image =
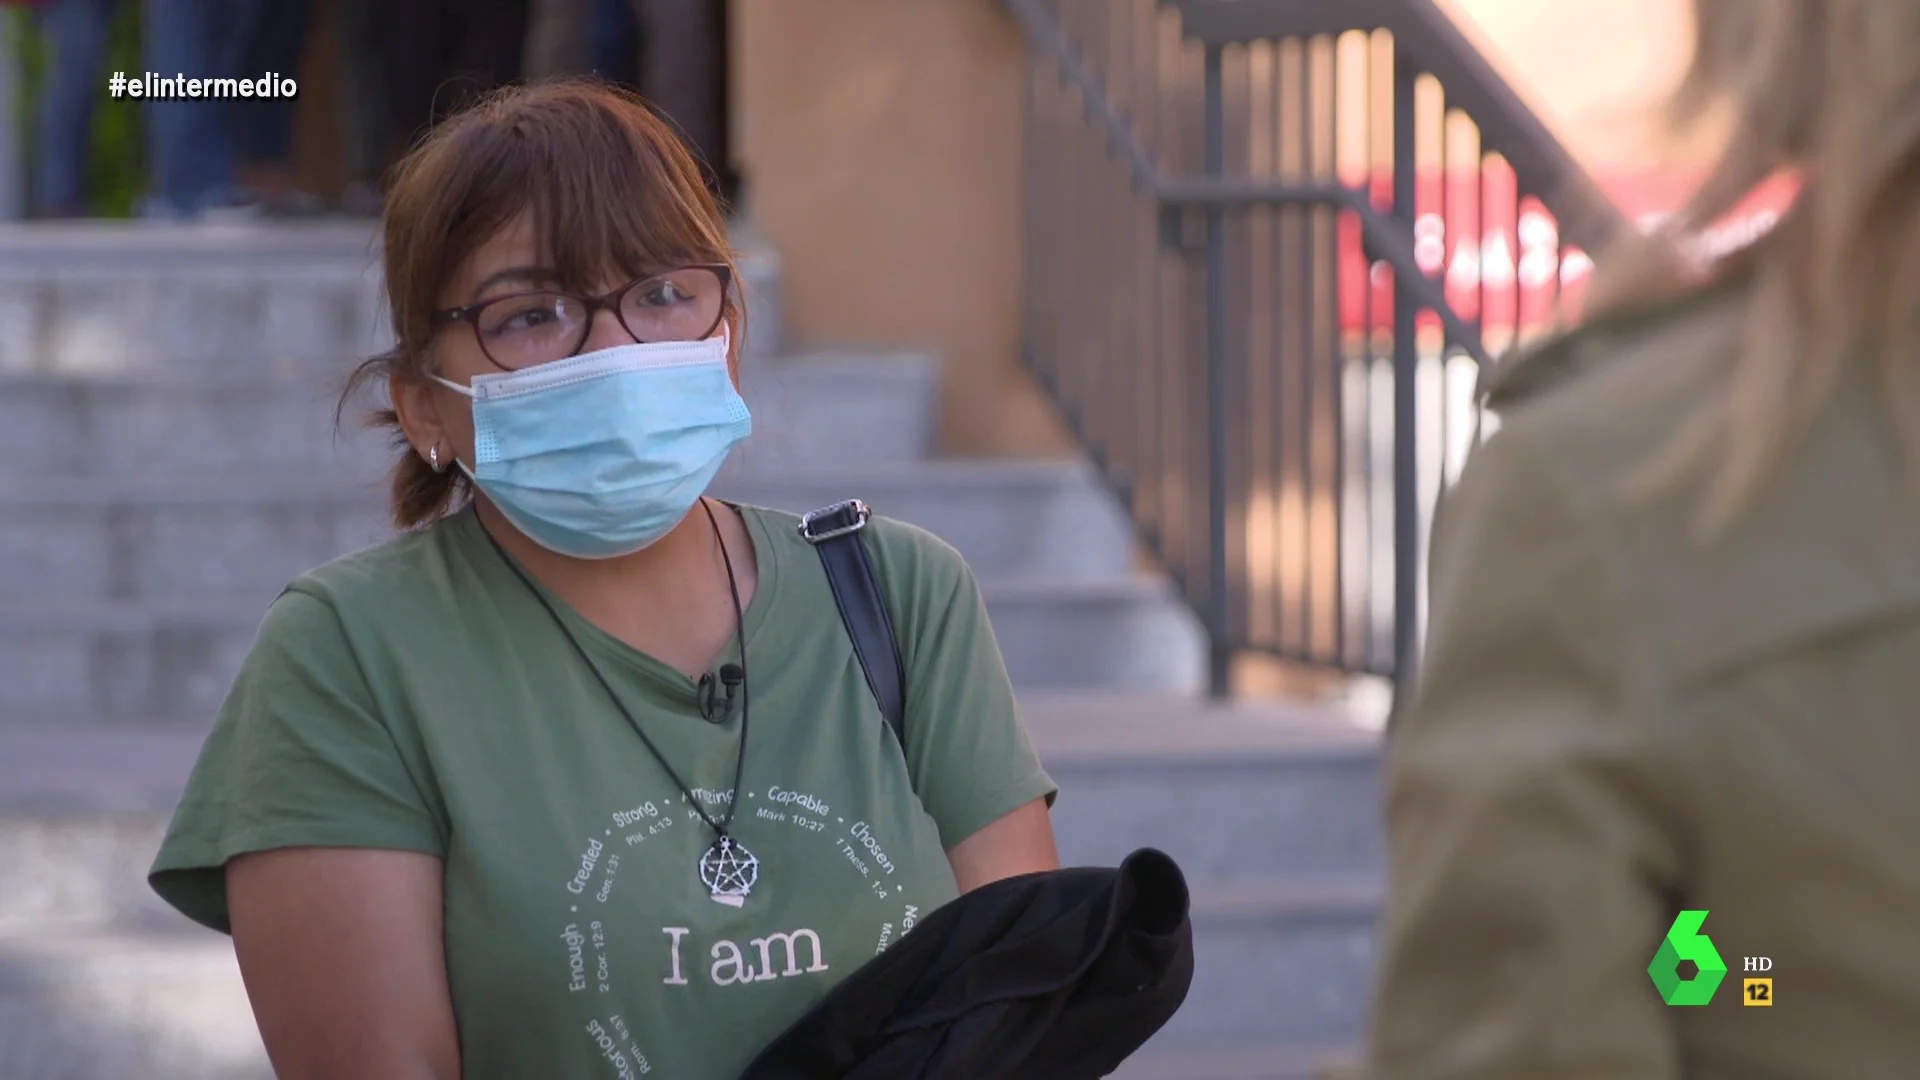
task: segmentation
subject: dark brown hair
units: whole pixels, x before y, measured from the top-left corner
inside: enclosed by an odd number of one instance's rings
[[[391,351],[365,360],[356,368],[340,401],[343,415],[355,393],[386,378],[421,379],[433,370],[432,318],[448,282],[476,250],[523,213],[530,216],[536,244],[562,287],[581,292],[678,265],[733,262],[720,211],[693,156],[671,129],[638,96],[595,80],[569,80],[498,90],[438,126],[398,164],[391,178],[384,217],[385,288],[396,345]],[[368,426],[391,429],[400,454],[392,476],[390,511],[394,525],[406,530],[431,523],[465,502],[469,481],[456,466],[436,474],[410,447],[391,407],[369,413]],[[742,341],[742,310],[731,297],[725,314],[735,342]]]

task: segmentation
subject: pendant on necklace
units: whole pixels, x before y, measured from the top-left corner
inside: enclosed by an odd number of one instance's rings
[[[700,859],[698,866],[700,881],[708,888],[713,901],[732,907],[742,907],[748,894],[757,882],[759,869],[758,859],[745,846],[725,834],[716,839]]]

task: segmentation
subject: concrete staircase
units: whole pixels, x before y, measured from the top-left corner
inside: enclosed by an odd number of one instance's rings
[[[141,1076],[181,1080],[267,1075],[228,942],[193,928],[150,897],[142,877],[201,739],[267,603],[291,575],[384,534],[378,478],[388,451],[366,434],[332,432],[332,395],[349,359],[381,348],[369,234],[333,226],[178,230],[93,227],[0,231],[0,1080]],[[930,459],[936,367],[929,357],[844,349],[798,353],[782,347],[777,259],[757,252],[744,265],[753,314],[743,379],[758,429],[718,483],[727,497],[799,511],[853,495],[949,539],[974,566],[1036,740],[1064,791],[1054,815],[1064,857],[1071,863],[1112,863],[1136,846],[1157,845],[1182,862],[1194,888],[1199,971],[1187,1006],[1123,1076],[1235,1078],[1301,1076],[1358,1038],[1377,889],[1374,739],[1333,711],[1199,704],[1203,636],[1164,581],[1140,573],[1127,520],[1081,464]]]

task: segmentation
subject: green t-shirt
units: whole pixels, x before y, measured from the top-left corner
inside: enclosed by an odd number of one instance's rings
[[[758,858],[758,881],[739,905],[719,901],[701,881],[698,862],[714,838],[531,593],[488,542],[471,508],[429,529],[335,561],[295,581],[272,606],[192,775],[150,876],[154,889],[197,922],[228,930],[222,866],[236,854],[292,846],[368,847],[426,852],[444,859],[445,954],[467,1078],[647,1076],[696,1080],[735,1076],[756,1052],[846,977],[958,892],[944,852],[1005,813],[1055,791],[1028,741],[973,578],[956,551],[918,528],[875,518],[871,546],[901,642],[908,694],[906,755],[876,708],[816,555],[788,514],[742,507],[758,558],[759,585],[745,613],[750,740],[733,835]],[[549,594],[559,614],[652,740],[717,820],[730,798],[741,709],[720,725],[701,718],[698,682],[612,638]]]

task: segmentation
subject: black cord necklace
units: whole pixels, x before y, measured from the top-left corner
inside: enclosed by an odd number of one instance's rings
[[[716,820],[656,746],[543,593],[493,535],[482,526],[482,532],[509,567],[546,610],[581,661],[635,731],[643,744],[681,791],[690,807],[717,836],[698,861],[698,875],[717,903],[740,907],[758,879],[759,859],[730,835],[730,827],[739,803],[746,751],[750,716],[750,690],[746,677],[746,652],[744,636],[744,611],[730,554],[711,507],[703,497],[700,504],[709,521],[723,561],[735,616],[735,632],[740,654],[741,728],[732,788],[722,817]]]

